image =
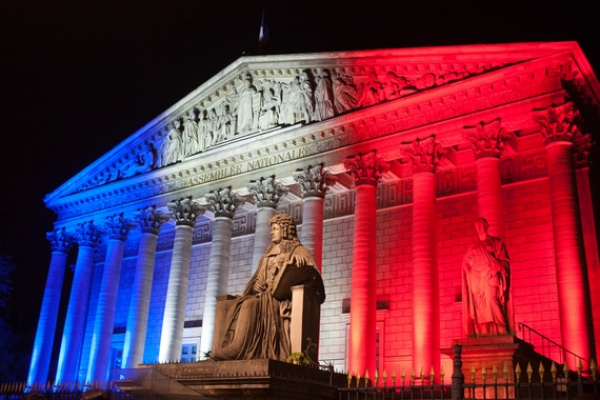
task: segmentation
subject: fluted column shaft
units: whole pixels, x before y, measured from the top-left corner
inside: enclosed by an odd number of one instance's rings
[[[413,366],[417,372],[422,368],[427,376],[432,368],[439,373],[440,359],[439,280],[437,254],[436,225],[436,205],[435,174],[431,172],[418,172],[413,175],[413,321]]]
[[[255,231],[252,264],[252,276],[255,272],[261,258],[267,248],[271,243],[270,226],[269,222],[272,217],[276,215],[276,208],[265,206],[257,208],[256,230]]]
[[[184,325],[185,311],[189,279],[192,244],[193,232],[194,228],[187,225],[177,225],[174,242],[173,253],[167,291],[161,336],[159,352],[159,362],[166,362],[179,360],[180,356]]]
[[[376,199],[377,187],[382,175],[388,168],[388,164],[377,156],[374,150],[366,154],[348,158],[344,160],[344,165],[355,182],[355,216],[353,262],[351,282],[350,343],[350,357],[349,364],[350,372],[363,376],[368,372],[371,377],[375,373],[376,365],[377,277],[377,203]]]
[[[229,273],[231,242],[233,223],[232,219],[227,217],[217,217],[214,223],[214,227],[209,264],[203,316],[202,333],[200,348],[201,355],[211,350],[214,336],[214,331],[216,304],[216,296],[220,294],[226,294],[227,290],[227,282]]]
[[[127,322],[123,352],[123,368],[134,368],[143,362],[143,358],[147,328],[152,284],[159,231],[163,223],[167,221],[169,217],[156,209],[155,205],[136,212],[135,217],[141,229],[141,233],[136,266]]]
[[[107,254],[103,272],[94,323],[86,381],[90,382],[107,380],[107,376],[110,358],[113,330],[121,268],[125,244],[124,241],[117,239],[109,239],[107,247]]]
[[[589,360],[595,357],[595,348],[589,286],[580,219],[579,204],[573,160],[573,144],[566,141],[555,141],[546,146],[553,223],[561,329],[563,346],[574,353]],[[576,370],[576,362],[567,356],[567,363],[572,370]]]
[[[502,187],[500,170],[499,166],[500,162],[499,158],[491,157],[485,157],[477,160],[477,193],[479,217],[485,218],[489,224],[488,233],[491,236],[503,239],[504,235],[502,196]]]
[[[56,381],[57,383],[68,382],[72,382],[78,379],[78,370],[87,313],[87,306],[94,263],[94,258],[95,248],[91,245],[82,245],[80,244],[66,317],[59,357]]]
[[[175,361],[180,359],[185,317],[185,308],[187,299],[194,227],[198,216],[204,213],[206,209],[195,202],[190,197],[179,199],[167,205],[176,220],[176,230],[165,304],[159,351],[159,362]]]
[[[324,199],[320,197],[309,197],[303,199],[303,207],[302,242],[304,246],[308,248],[313,255],[318,267],[319,271],[322,272],[322,258],[323,228],[324,206]]]
[[[63,229],[48,234],[48,238],[53,244],[52,256],[45,288],[43,300],[35,338],[27,381],[28,386],[36,384],[45,384],[48,380],[48,375],[51,355],[54,341],[64,275],[68,254],[71,249],[74,239],[71,235],[68,236]]]
[[[158,238],[157,234],[145,232],[141,234],[136,267],[128,316],[123,353],[123,368],[136,368],[138,364],[142,363],[147,329],[152,284]]]
[[[355,187],[356,198],[355,203],[355,216],[353,260],[353,265],[351,281],[350,346],[350,372],[363,375],[369,370],[371,377],[375,370],[377,289],[376,273],[377,269],[377,243],[376,186],[365,184]]]

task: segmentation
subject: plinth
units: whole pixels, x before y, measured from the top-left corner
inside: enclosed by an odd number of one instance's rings
[[[203,361],[195,363],[180,363],[149,365],[141,365],[136,369],[119,370],[119,373],[127,379],[116,382],[120,389],[130,392],[135,398],[146,398],[159,396],[171,399],[190,400],[203,398],[222,399],[256,399],[273,400],[277,399],[308,400],[316,399],[329,400],[337,400],[337,388],[346,384],[346,376],[344,375],[307,366],[296,365],[274,360],[249,360],[245,361]]]

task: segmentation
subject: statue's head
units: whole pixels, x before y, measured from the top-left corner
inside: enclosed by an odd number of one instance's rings
[[[478,233],[478,234],[482,235],[488,231],[489,225],[488,221],[485,218],[481,217],[475,220],[475,228]]]
[[[278,214],[271,218],[269,222],[272,227],[275,224],[279,226],[281,235],[281,240],[288,240],[297,239],[297,235],[296,226],[292,217],[286,214]]]

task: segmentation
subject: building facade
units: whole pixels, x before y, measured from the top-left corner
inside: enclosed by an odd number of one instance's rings
[[[297,221],[301,239],[320,264],[327,296],[322,306],[319,357],[340,369],[363,375],[367,371],[436,370],[451,361],[440,351],[466,335],[463,322],[463,257],[477,235],[472,223],[480,216],[489,222],[489,234],[504,241],[510,260],[507,319],[511,334],[519,335],[519,323],[525,324],[583,359],[584,364],[597,357],[600,346],[600,295],[600,270],[588,159],[598,119],[599,83],[578,44],[565,42],[400,49],[240,58],[46,197],[46,205],[58,214],[54,231],[48,233],[52,256],[27,383],[110,380],[110,370],[145,363],[201,360],[212,345],[216,294],[240,294],[270,240],[268,220],[277,213],[288,213]],[[68,253],[78,252],[69,300],[64,327],[56,324]],[[52,370],[50,356],[55,335],[62,336],[56,375]],[[557,359],[563,351],[557,346],[546,355]],[[540,349],[543,338],[525,338]]]

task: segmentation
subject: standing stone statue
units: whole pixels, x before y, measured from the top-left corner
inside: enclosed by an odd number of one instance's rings
[[[508,254],[504,245],[500,239],[488,235],[487,231],[489,226],[488,222],[484,218],[480,218],[475,221],[475,227],[478,237],[469,247],[465,255],[462,268],[463,282],[462,288],[463,324],[467,336],[471,337],[504,335],[512,333],[509,319],[507,303],[509,299],[510,275],[510,262]]]
[[[289,329],[291,310],[291,286],[306,285],[315,289],[318,303],[322,304],[325,299],[323,282],[313,257],[298,239],[294,222],[291,216],[284,214],[279,214],[270,219],[272,243],[266,250],[254,275],[248,283],[242,295],[235,300],[235,304],[229,308],[226,317],[223,338],[215,338],[211,358],[218,360],[234,360],[271,359],[285,361],[291,352],[291,342]]]

